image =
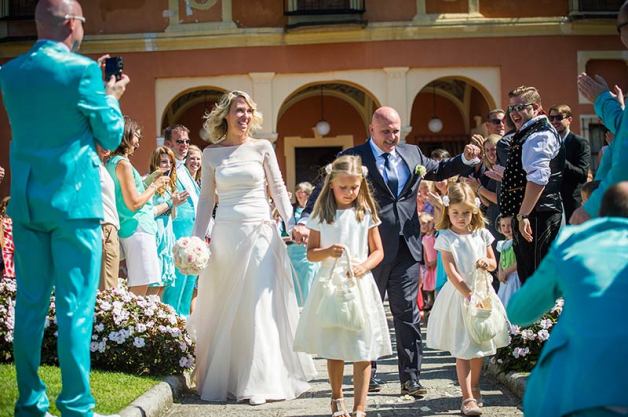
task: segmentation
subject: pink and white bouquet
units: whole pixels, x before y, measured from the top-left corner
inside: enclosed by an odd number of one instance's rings
[[[177,240],[173,248],[173,255],[176,268],[184,275],[198,275],[208,264],[210,253],[208,245],[204,241],[197,237],[193,236],[194,237],[183,237]]]

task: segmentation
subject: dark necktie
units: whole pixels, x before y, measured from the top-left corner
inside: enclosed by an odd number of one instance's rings
[[[386,174],[387,180],[387,184],[394,196],[397,196],[398,190],[398,183],[399,181],[396,173],[392,166],[390,159],[391,153],[384,153],[381,155],[385,158],[384,166],[384,170]]]

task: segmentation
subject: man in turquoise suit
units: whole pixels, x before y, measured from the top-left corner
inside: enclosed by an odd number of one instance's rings
[[[610,186],[620,181],[628,180],[628,165],[625,160],[628,153],[628,109],[617,99],[621,92],[618,86],[614,87],[615,93],[611,92],[606,82],[601,76],[597,75],[593,78],[583,73],[578,78],[578,88],[583,95],[594,104],[595,112],[600,118],[604,124],[615,136],[608,149],[604,154],[597,171],[595,179],[600,181],[600,185],[591,195],[588,201],[574,212],[570,220],[570,224],[579,224],[591,218],[598,217],[603,194]],[[617,27],[622,43],[628,49],[628,1],[625,1],[619,11],[617,21]]]
[[[181,205],[177,207],[176,216],[173,222],[173,231],[176,239],[192,236],[192,231],[196,215],[196,209],[200,192],[199,186],[191,176],[185,164],[190,142],[188,128],[182,125],[176,125],[165,128],[164,137],[164,145],[172,149],[176,157],[177,189],[178,193],[185,193],[189,196]],[[197,276],[189,275],[184,275],[176,268],[176,278],[173,286],[164,288],[163,302],[172,306],[178,314],[185,316],[190,315],[192,297],[196,286]]]
[[[99,171],[100,164],[95,147],[97,143],[107,149],[115,149],[120,143],[123,130],[123,121],[118,102],[130,80],[125,76],[117,82],[113,76],[104,86],[100,66],[95,61],[75,53],[83,37],[83,16],[81,6],[74,0],[40,0],[36,6],[37,42],[29,51],[9,62],[0,69],[0,87],[12,130],[10,155],[11,195],[9,214],[13,221],[17,283],[14,336],[14,354],[19,395],[15,408],[16,417],[48,416],[49,403],[44,383],[38,376],[44,328],[52,287],[55,293],[58,330],[58,353],[63,385],[56,403],[63,417],[92,416],[95,403],[89,387],[90,347],[95,300],[101,261],[101,236],[100,221],[103,217]]]
[[[559,235],[537,270],[511,299],[508,306],[508,316],[513,324],[527,325],[537,320],[545,312],[551,309],[557,297],[564,297],[564,308],[558,322],[554,327],[527,382],[524,399],[524,412],[526,417],[548,416],[591,417],[628,416],[628,362],[625,357],[628,343],[628,327],[625,322],[628,312],[626,297],[628,291],[628,180],[608,188],[601,203],[600,217],[577,226],[567,226]]]

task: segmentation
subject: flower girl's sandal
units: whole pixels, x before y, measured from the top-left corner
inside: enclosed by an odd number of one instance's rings
[[[476,400],[477,404],[479,407],[483,407],[483,402],[480,388],[478,387],[472,387],[471,391],[473,396]]]
[[[332,398],[331,402],[332,408],[332,417],[351,417],[345,406],[343,397],[335,399]],[[334,409],[336,410],[334,413]]]
[[[475,399],[473,398],[468,398],[468,399],[462,401],[461,410],[462,414],[466,416],[478,416],[482,414],[482,412]]]
[[[366,417],[366,413],[365,411],[357,410],[352,413],[352,417]]]

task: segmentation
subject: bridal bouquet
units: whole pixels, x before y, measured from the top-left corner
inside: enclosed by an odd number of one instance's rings
[[[206,267],[209,260],[210,252],[208,246],[204,241],[197,237],[183,237],[177,240],[173,248],[173,255],[176,268],[184,275],[197,275]]]

